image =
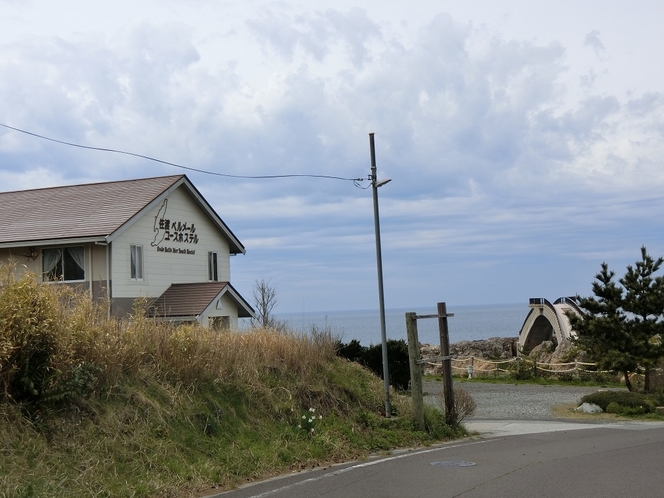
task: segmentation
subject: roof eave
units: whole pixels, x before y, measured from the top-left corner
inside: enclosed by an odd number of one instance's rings
[[[35,246],[40,247],[44,246],[63,245],[94,243],[105,243],[108,238],[104,236],[94,236],[90,237],[67,238],[53,239],[40,239],[34,240],[16,241],[4,243],[0,243],[0,249],[7,249],[21,247],[28,247]]]
[[[220,292],[220,297],[227,293],[232,297],[238,307],[238,318],[256,318],[255,311],[249,303],[234,289],[229,282],[225,288]],[[241,308],[245,313],[240,315]]]
[[[210,302],[205,308],[201,314],[203,315],[207,313],[210,309],[214,307],[217,301],[227,294],[236,305],[237,309],[238,318],[256,318],[255,312],[251,306],[247,302],[232,286],[230,283],[227,283],[221,290]]]

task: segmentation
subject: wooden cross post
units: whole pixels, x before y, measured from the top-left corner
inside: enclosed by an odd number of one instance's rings
[[[420,347],[419,343],[416,312],[409,312],[405,314],[408,344],[411,381],[411,395],[413,407],[414,417],[419,426],[420,430],[425,431],[426,429],[423,398],[422,371],[420,356]]]
[[[457,416],[454,398],[449,341],[449,335],[447,318],[446,303],[437,303],[438,320],[439,322],[440,344],[440,353],[442,358],[442,369],[444,388],[444,394],[446,418],[446,423],[451,426],[457,425]]]

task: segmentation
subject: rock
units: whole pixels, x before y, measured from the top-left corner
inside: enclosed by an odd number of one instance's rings
[[[454,356],[467,357],[474,357],[482,359],[488,359],[499,360],[510,359],[516,356],[516,338],[505,338],[496,337],[484,340],[462,341],[450,345],[450,354]],[[440,346],[425,344],[421,346],[421,353],[422,357],[432,357],[439,356]]]
[[[505,338],[495,337],[484,340],[462,341],[450,345],[450,355],[462,358],[468,358],[473,357],[480,360],[508,360],[516,357],[517,347],[517,338]],[[421,358],[436,358],[440,356],[440,347],[423,343],[420,347]],[[439,362],[438,365],[429,364],[424,367],[424,374],[437,375],[441,373],[441,367]]]
[[[602,413],[603,411],[601,407],[593,403],[584,403],[575,409],[577,412],[588,413]]]

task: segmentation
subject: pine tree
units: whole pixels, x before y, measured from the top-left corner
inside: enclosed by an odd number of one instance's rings
[[[592,287],[594,296],[582,298],[577,296],[578,303],[582,311],[582,315],[568,314],[572,328],[576,333],[576,338],[572,341],[585,350],[591,360],[597,363],[599,369],[617,371],[623,373],[627,388],[632,390],[629,374],[637,369],[637,360],[630,353],[630,339],[624,326],[625,317],[622,311],[623,289],[613,280],[615,273],[609,270],[607,263],[602,263],[601,272],[596,275]]]
[[[573,341],[584,349],[592,360],[598,363],[599,368],[621,372],[630,391],[634,389],[629,379],[629,374],[643,369],[645,373],[645,390],[650,390],[650,370],[664,355],[664,346],[661,339],[664,332],[664,277],[653,277],[664,262],[663,257],[655,260],[648,255],[645,247],[641,247],[641,261],[637,261],[634,266],[629,265],[624,277],[619,280],[619,286],[614,280],[615,273],[609,270],[607,263],[602,263],[600,272],[596,275],[592,287],[594,296],[584,298],[576,297],[582,310],[581,315],[569,314],[570,322],[577,336]]]
[[[620,281],[626,291],[622,304],[623,310],[627,316],[625,326],[632,338],[632,346],[634,354],[639,360],[645,372],[644,390],[650,391],[650,370],[664,354],[660,332],[664,325],[662,321],[664,317],[664,276],[654,277],[664,261],[661,257],[655,260],[647,254],[646,247],[641,247],[642,260],[635,263],[634,267],[628,265],[626,274]]]

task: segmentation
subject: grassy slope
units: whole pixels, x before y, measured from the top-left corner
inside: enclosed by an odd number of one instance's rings
[[[411,421],[408,402],[397,398],[394,403],[402,416],[386,419],[379,415],[382,407],[381,381],[358,365],[334,358],[308,379],[285,378],[274,375],[265,384],[240,386],[218,382],[187,388],[158,380],[149,375],[117,387],[102,399],[97,397],[60,412],[36,414],[30,422],[15,405],[0,404],[0,496],[198,496],[213,488],[229,488],[244,482],[296,469],[311,468],[326,462],[361,458],[372,452],[401,446],[427,444],[434,440],[453,436],[436,413],[428,413],[432,435],[416,431]]]
[[[139,309],[131,319],[123,322],[107,317],[106,309],[66,286],[42,285],[35,276],[14,277],[15,270],[0,267],[0,497],[190,496],[295,469],[308,468],[326,462],[360,458],[374,451],[429,442],[455,436],[443,422],[441,412],[428,412],[429,433],[415,431],[409,402],[396,396],[393,401],[398,417],[383,418],[382,381],[363,368],[335,356],[335,340],[328,334],[297,335],[266,330],[221,333],[193,326],[176,327],[148,320]]]

